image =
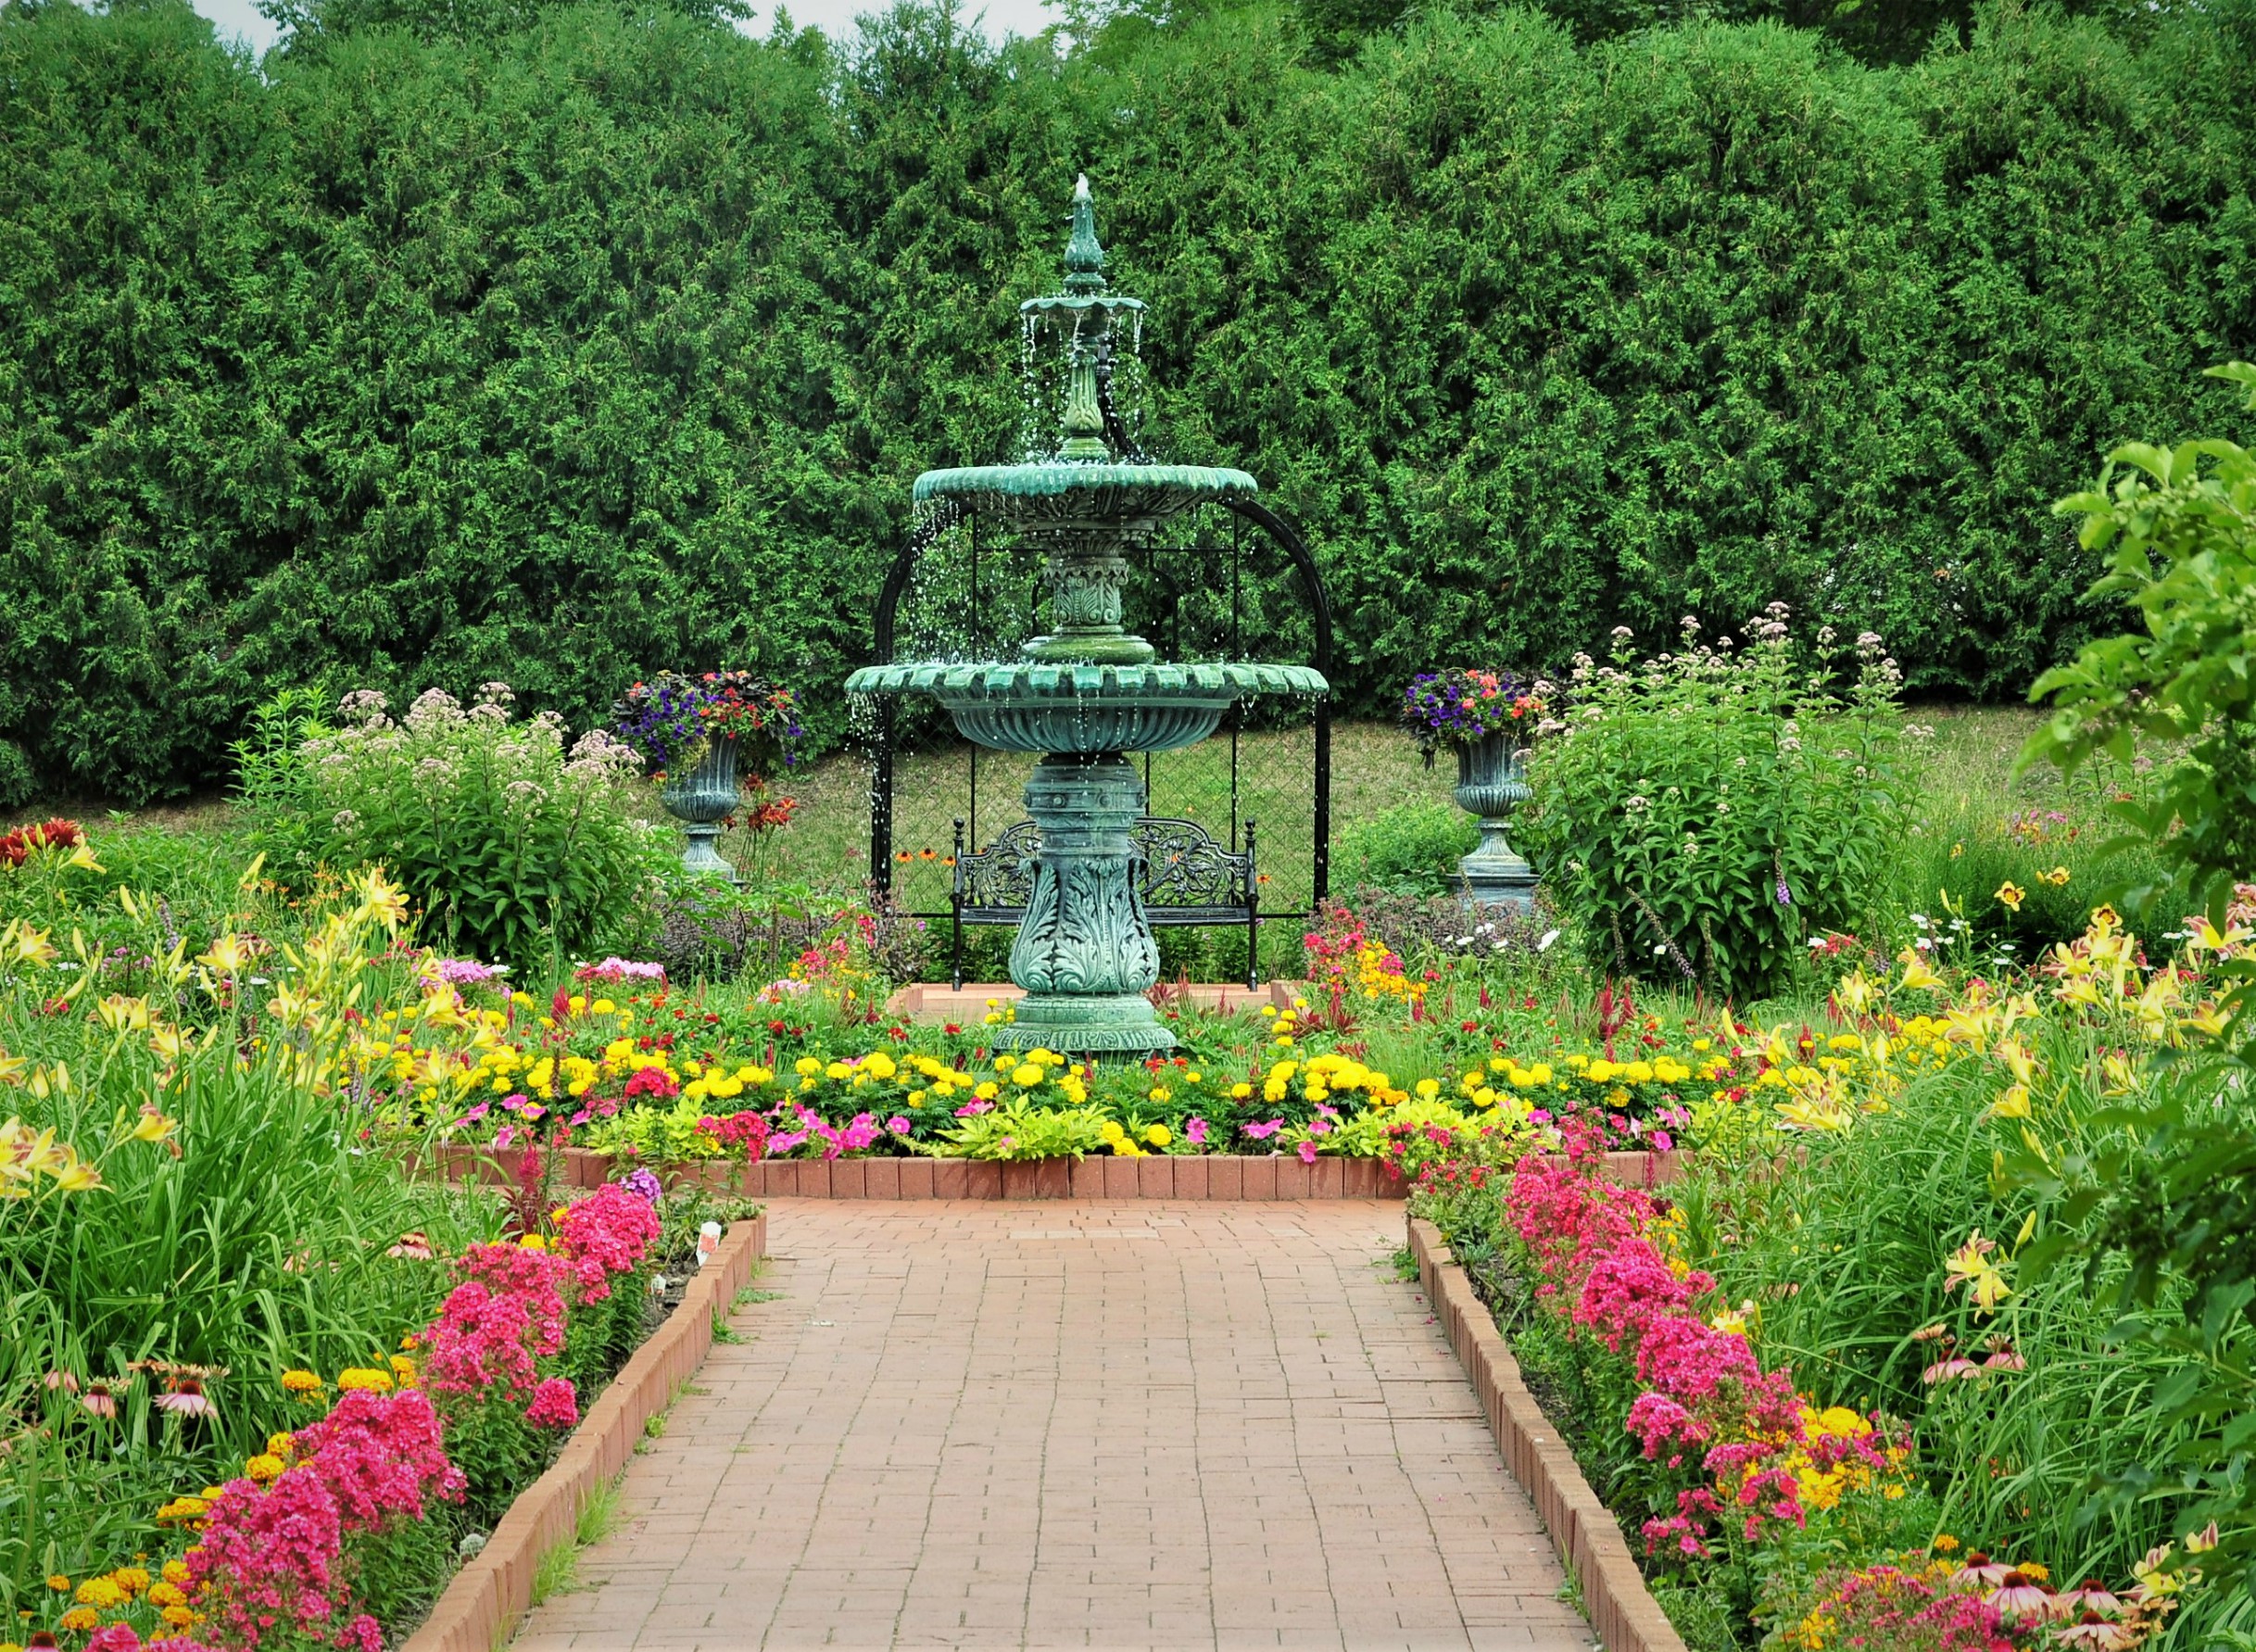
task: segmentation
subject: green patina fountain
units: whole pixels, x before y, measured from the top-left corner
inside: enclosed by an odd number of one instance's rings
[[[1022,645],[1020,661],[977,663],[922,662],[862,668],[847,680],[851,693],[929,695],[947,710],[963,736],[987,749],[1040,753],[1024,797],[1041,839],[1034,888],[1009,958],[1011,978],[1025,990],[1013,1025],[998,1029],[999,1046],[1078,1053],[1163,1052],[1175,1042],[1146,995],[1158,977],[1158,954],[1134,876],[1131,829],[1145,809],[1144,787],[1128,754],[1178,750],[1206,738],[1233,703],[1257,695],[1325,693],[1326,679],[1311,667],[1244,662],[1160,664],[1153,645],[1122,625],[1127,558],[1169,519],[1197,505],[1254,496],[1257,483],[1241,470],[1153,463],[1133,451],[1109,401],[1118,329],[1143,310],[1140,300],[1108,292],[1086,177],[1077,182],[1064,291],[1022,305],[1030,334],[1045,329],[1063,339],[1065,385],[1060,445],[1027,463],[928,471],[914,484],[919,508],[963,512],[1045,553],[1050,630]]]

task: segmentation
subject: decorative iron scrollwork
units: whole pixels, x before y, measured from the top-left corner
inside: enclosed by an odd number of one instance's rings
[[[1146,817],[1139,821],[1132,834],[1138,851],[1137,880],[1146,907],[1242,907],[1248,900],[1246,882],[1249,856],[1226,851],[1203,827],[1191,821],[1162,817]]]
[[[1025,909],[1032,899],[1039,867],[1040,828],[1036,822],[1028,818],[1011,826],[985,851],[959,858],[962,904],[970,908]]]

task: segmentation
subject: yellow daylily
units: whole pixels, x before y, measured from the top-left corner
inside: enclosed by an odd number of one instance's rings
[[[95,1006],[99,1017],[106,1028],[118,1034],[146,1030],[150,1024],[150,1004],[145,997],[131,997],[113,993],[100,1000]]]
[[[241,972],[249,960],[250,954],[236,933],[230,931],[220,936],[207,952],[197,956],[195,962],[221,976],[232,977]]]
[[[1947,1258],[1947,1293],[1962,1282],[1971,1286],[1970,1295],[1979,1312],[1989,1315],[2012,1292],[1998,1266],[1988,1257],[1998,1248],[1995,1241],[1985,1239],[1977,1229],[1969,1241]]]
[[[2015,1083],[2003,1091],[1988,1110],[1988,1116],[2012,1118],[2026,1118],[2031,1116],[2030,1094],[2026,1083]]]
[[[51,932],[35,928],[28,919],[16,919],[4,931],[0,931],[0,953],[5,953],[6,963],[26,964],[43,967],[55,962],[58,954],[50,939]]]
[[[1900,986],[1906,990],[1935,990],[1943,987],[1943,981],[1928,965],[1924,958],[1915,948],[1907,946],[1897,957],[1906,968]]]

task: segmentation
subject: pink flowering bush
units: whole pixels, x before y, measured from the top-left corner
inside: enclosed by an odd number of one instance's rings
[[[526,1419],[536,1427],[554,1429],[569,1429],[577,1425],[579,1414],[575,1391],[567,1378],[556,1377],[545,1380],[538,1385],[525,1411]]]
[[[613,1182],[567,1208],[556,1223],[561,1249],[572,1264],[582,1305],[611,1295],[611,1276],[631,1274],[660,1232],[661,1225],[652,1200]]]
[[[250,1652],[312,1646],[382,1652],[382,1633],[368,1604],[395,1595],[398,1582],[443,1570],[444,1534],[427,1522],[431,1500],[460,1501],[467,1483],[444,1449],[438,1415],[421,1391],[386,1394],[357,1389],[344,1393],[329,1417],[298,1431],[291,1440],[289,1466],[267,1486],[246,1477],[230,1482],[207,1509],[199,1542],[185,1556],[191,1592],[216,1644]]]
[[[2062,1646],[2128,1649],[2148,1644],[2199,1569],[2170,1566],[2167,1547],[2150,1553],[2120,1595],[2095,1581],[2063,1591],[2033,1558],[2014,1565],[1974,1553],[1960,1562],[1915,1457],[1911,1427],[1884,1413],[1816,1405],[1783,1364],[1766,1365],[1749,1329],[1760,1316],[1754,1300],[1732,1306],[1709,1274],[1689,1264],[1688,1217],[1656,1191],[1615,1184],[1605,1177],[1602,1137],[1569,1123],[1567,1154],[1524,1156],[1500,1193],[1474,1155],[1420,1176],[1416,1208],[1434,1216],[1490,1297],[1523,1366],[1594,1482],[1642,1545],[1657,1596],[1706,1636],[1759,1633],[1765,1652],[2048,1652]],[[1733,1220],[1746,1220],[1762,1192],[1732,1183]],[[2214,1531],[2186,1542],[2189,1555],[2215,1546]],[[2017,1360],[1997,1354],[1988,1370],[2021,1370]]]

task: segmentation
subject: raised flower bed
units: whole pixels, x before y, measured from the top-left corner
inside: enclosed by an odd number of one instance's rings
[[[1457,1157],[1427,1166],[1414,1192],[1412,1237],[1427,1285],[1513,1466],[1543,1507],[1609,1648],[2022,1652],[2199,1644],[2244,1617],[2247,1595],[2202,1583],[2230,1544],[2197,1476],[2179,1485],[2138,1479],[2138,1464],[2170,1449],[2203,1463],[2201,1436],[2139,1410],[2139,1397],[2186,1379],[2182,1353],[2124,1341],[2105,1291],[2040,1267],[2042,1235],[2080,1218],[2048,1192],[2045,1178],[2120,1095],[2149,1082],[2147,1051],[2192,1047],[2218,1024],[2217,982],[2181,965],[2150,967],[2104,908],[2086,935],[2008,988],[1939,973],[1914,952],[1894,986],[1853,972],[1837,986],[1838,1043],[1867,1046],[1859,1060],[1766,1088],[1670,1189],[1620,1181],[1587,1135],[1566,1155],[1529,1154],[1508,1167]],[[2093,1498],[2110,1482],[2138,1485],[2138,1497]]]

